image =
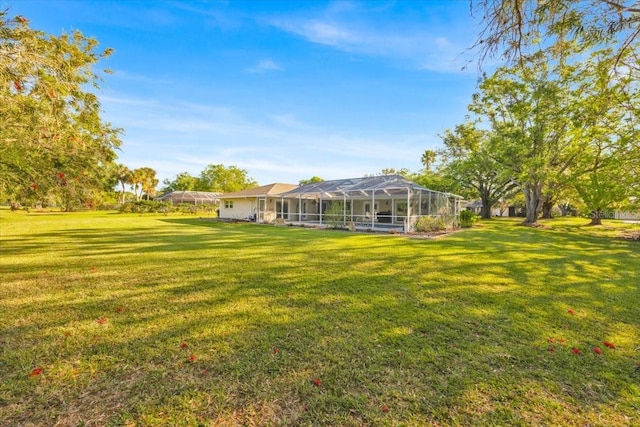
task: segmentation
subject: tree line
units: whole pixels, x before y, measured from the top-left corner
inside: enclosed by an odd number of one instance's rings
[[[445,130],[441,136],[445,147],[438,153],[444,158],[439,172],[483,201],[483,217],[489,217],[493,206],[517,192],[523,196],[526,210],[525,224],[535,224],[540,216],[548,217],[555,205],[572,202],[581,205],[592,214],[592,224],[600,224],[603,210],[628,207],[640,202],[640,9],[637,3],[626,1],[605,1],[551,0],[544,2],[525,0],[483,0],[474,2],[485,24],[476,44],[481,50],[481,59],[499,57],[504,63],[492,73],[481,75],[478,88],[468,107],[469,115],[453,129]]]
[[[99,90],[102,78],[95,69],[98,63],[112,54],[112,49],[101,50],[97,40],[83,35],[80,31],[54,36],[31,28],[27,19],[21,16],[10,17],[7,10],[0,12],[0,197],[15,204],[55,204],[68,211],[82,207],[94,207],[114,201],[114,188],[119,188],[118,201],[123,204],[128,194],[137,200],[154,196],[159,183],[154,168],[144,167],[132,169],[116,162],[123,130],[103,120],[100,114],[101,105],[98,97],[88,89]],[[186,190],[229,192],[255,186],[256,182],[248,176],[246,171],[233,166],[208,165],[197,178],[184,172],[171,181],[165,180],[163,191]],[[101,72],[108,75],[111,70],[105,69]]]
[[[593,213],[593,222],[598,224],[603,210],[628,206],[640,198],[640,9],[633,1],[611,0],[471,0],[473,12],[483,17],[483,26],[475,46],[480,49],[480,66],[495,58],[501,64],[492,73],[481,72],[477,89],[470,101],[467,115],[453,128],[442,131],[443,149],[424,151],[421,160],[425,168],[418,173],[388,168],[381,173],[400,173],[429,188],[482,199],[483,216],[490,217],[491,207],[519,195],[526,209],[525,223],[534,224],[540,216],[548,216],[555,205],[579,204]],[[101,119],[99,98],[86,88],[98,89],[102,77],[94,70],[99,61],[110,56],[113,49],[100,49],[97,41],[76,31],[56,37],[30,28],[28,20],[21,16],[9,17],[8,11],[0,11],[0,194],[3,200],[53,201],[67,210],[102,203],[117,185],[123,203],[128,184],[136,199],[153,195],[158,183],[154,169],[146,167],[130,170],[116,161],[123,130]],[[182,190],[233,192],[258,185],[244,169],[209,164],[197,177],[185,172],[163,182],[163,191]],[[322,178],[314,177],[303,182],[314,182]]]

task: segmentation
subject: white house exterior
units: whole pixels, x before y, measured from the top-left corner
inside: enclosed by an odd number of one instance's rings
[[[260,223],[271,223],[278,217],[280,217],[283,210],[280,194],[295,189],[299,185],[282,183],[275,183],[267,185],[253,188],[237,192],[224,194],[219,196],[220,200],[219,217],[223,219],[250,220]]]
[[[224,219],[249,220],[261,223],[271,223],[278,219],[283,223],[316,226],[334,225],[338,223],[342,226],[356,229],[413,231],[419,218],[424,216],[439,217],[449,216],[454,217],[458,215],[462,207],[462,197],[452,194],[427,189],[397,174],[325,181],[298,186],[291,184],[273,184],[221,195],[219,218]]]

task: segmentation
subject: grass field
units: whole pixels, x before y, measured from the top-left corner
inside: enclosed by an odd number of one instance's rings
[[[11,426],[248,426],[479,425],[628,426],[640,423],[640,243],[614,238],[624,228],[638,231],[640,227],[607,221],[605,227],[585,227],[585,219],[551,220],[542,228],[523,227],[510,220],[489,220],[472,229],[434,239],[241,224],[226,224],[183,216],[139,216],[110,213],[20,213],[0,210],[0,424]]]

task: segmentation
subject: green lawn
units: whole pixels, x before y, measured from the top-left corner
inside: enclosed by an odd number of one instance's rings
[[[225,224],[184,216],[142,216],[111,213],[24,213],[0,210],[0,418],[2,425],[249,426],[509,425],[626,426],[640,422],[640,243],[614,238],[624,228],[638,231],[640,227],[607,221],[604,228],[585,227],[586,219],[552,220],[540,228],[523,227],[510,220],[483,221],[477,227],[435,239],[424,239],[249,224]]]

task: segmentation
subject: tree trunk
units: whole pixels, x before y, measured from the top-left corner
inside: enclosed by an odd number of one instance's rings
[[[481,217],[484,219],[490,219],[491,217],[491,211],[492,205],[491,200],[487,197],[481,197],[482,204],[481,211]]]
[[[566,217],[564,216],[568,216],[569,208],[569,204],[567,203],[562,203],[564,204],[559,204],[559,208],[561,212],[561,216]]]
[[[126,191],[124,182],[122,182],[122,187],[121,204],[124,205],[125,203],[125,191]]]
[[[526,184],[523,189],[525,200],[526,212],[526,216],[524,224],[529,225],[533,225],[537,224],[538,216],[541,209],[543,200],[541,191],[542,185],[540,184]]]
[[[597,209],[591,212],[591,221],[590,225],[602,225],[602,213],[600,209]]]
[[[552,217],[552,210],[554,205],[554,201],[552,199],[548,198],[543,202],[542,207],[542,218],[545,219],[551,219]]]

